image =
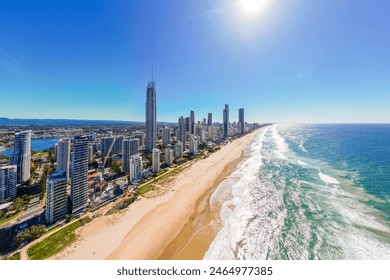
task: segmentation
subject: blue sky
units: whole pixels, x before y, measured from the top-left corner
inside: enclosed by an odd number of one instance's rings
[[[176,121],[179,116],[186,116],[193,110],[198,121],[212,111],[215,121],[221,121],[224,104],[229,103],[232,121],[238,120],[238,108],[245,108],[247,121],[257,122],[390,122],[390,2],[383,0],[257,0],[268,2],[257,13],[251,14],[244,11],[239,0],[113,0],[109,1],[49,0],[25,1],[0,1],[0,116],[15,118],[64,118],[81,119],[144,120],[146,87],[151,77],[152,64],[157,88],[158,121]]]

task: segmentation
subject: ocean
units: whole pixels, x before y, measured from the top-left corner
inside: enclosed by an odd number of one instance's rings
[[[276,124],[260,130],[245,151],[247,157],[230,176],[219,185],[210,200],[211,210],[219,211],[222,227],[206,253],[203,259],[275,259],[279,260],[300,259],[390,259],[390,125],[374,124],[300,125]]]

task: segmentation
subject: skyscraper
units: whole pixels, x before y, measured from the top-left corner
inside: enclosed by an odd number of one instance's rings
[[[244,134],[245,132],[244,128],[245,126],[244,114],[244,110],[245,109],[241,108],[239,110],[239,132],[240,134]]]
[[[167,147],[164,152],[165,163],[169,166],[171,166],[173,164],[174,156],[174,151],[171,147]]]
[[[156,88],[155,83],[152,81],[148,84],[147,89],[146,112],[146,150],[147,152],[151,152],[156,146],[157,138],[157,127],[156,104]]]
[[[162,145],[164,148],[168,146],[171,142],[171,130],[168,126],[164,126],[163,131],[162,141]]]
[[[31,152],[31,130],[23,131],[24,132],[15,133],[14,146],[14,151],[10,158],[10,165],[17,165],[17,184],[28,181],[30,178],[30,174]]]
[[[64,218],[68,211],[67,202],[67,176],[65,170],[59,170],[49,175],[47,180],[46,201],[45,215],[47,223],[53,223]]]
[[[196,137],[192,137],[190,141],[190,154],[194,155],[196,156],[198,152],[198,139],[197,141]]]
[[[212,113],[208,113],[207,127],[208,126],[212,126],[213,125],[212,120]]]
[[[185,150],[186,136],[186,132],[185,121],[182,115],[178,120],[178,126],[177,137],[177,141],[179,141],[183,143],[183,147]]]
[[[154,173],[158,173],[160,169],[160,150],[156,148],[154,148],[152,154],[152,172]]]
[[[191,110],[190,113],[190,134],[195,134],[195,120],[194,111]]]
[[[207,138],[209,141],[213,141],[214,139],[214,127],[212,126],[208,126],[208,132],[207,130],[208,134],[207,132]]]
[[[142,178],[142,173],[143,169],[142,158],[139,154],[135,154],[130,157],[130,180],[132,182],[139,180]]]
[[[93,145],[90,143],[88,146],[88,162],[90,163],[94,160],[94,156]]]
[[[139,139],[131,137],[129,137],[123,140],[122,149],[122,171],[129,171],[130,167],[130,157],[139,153]]]
[[[108,155],[110,148],[113,144],[115,140],[115,138],[113,137],[106,137],[101,139],[101,153],[102,157],[106,157]]]
[[[70,139],[64,138],[65,139],[60,139],[57,144],[57,164],[56,171],[63,170],[66,172],[67,181],[69,181],[70,173],[69,175],[70,161]]]
[[[17,166],[15,165],[8,165],[6,166],[0,166],[0,201],[10,198],[12,199],[16,198],[17,190]]]
[[[88,139],[85,137],[75,137],[74,142],[74,150],[72,154],[71,177],[71,197],[70,197],[72,204],[72,213],[84,211],[88,204],[88,183],[87,179],[88,173]]]
[[[228,104],[225,104],[225,109],[223,111],[223,134],[225,138],[230,136],[230,131],[229,114],[229,108]]]
[[[112,153],[114,154],[118,154],[122,153],[122,146],[124,138],[125,137],[121,135],[117,137],[116,136],[115,141]]]
[[[174,154],[175,158],[181,158],[183,155],[183,151],[184,151],[183,147],[183,143],[179,141],[180,142],[175,143],[174,148]]]
[[[145,133],[141,131],[134,131],[133,133],[132,131],[132,136],[138,139],[139,139],[139,146],[141,147],[145,145]]]
[[[190,123],[190,117],[186,117],[185,120],[185,124],[186,132],[189,132],[189,134],[191,130]]]

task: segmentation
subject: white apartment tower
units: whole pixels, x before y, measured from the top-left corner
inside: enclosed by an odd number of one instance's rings
[[[162,141],[162,145],[164,148],[168,146],[170,143],[171,145],[171,130],[168,126],[164,126],[163,130]]]
[[[30,178],[30,174],[31,152],[31,130],[23,131],[24,132],[15,133],[14,146],[14,151],[10,158],[9,165],[17,165],[17,184],[28,181]]]
[[[198,141],[195,137],[191,139],[190,142],[190,154],[195,155],[195,157],[198,153]]]
[[[143,168],[142,157],[138,154],[134,155],[133,154],[130,158],[130,181],[132,182],[140,180],[142,178]]]
[[[152,172],[154,173],[158,173],[160,170],[160,150],[156,148],[154,148],[152,154]]]
[[[165,149],[164,152],[165,163],[169,166],[171,166],[173,164],[174,156],[174,150],[171,148],[169,147]]]
[[[57,166],[56,171],[63,170],[66,172],[67,181],[69,181],[70,173],[69,175],[70,161],[70,144],[71,140],[66,138],[62,139],[60,139],[57,144]]]
[[[16,198],[17,190],[17,166],[15,165],[8,165],[6,166],[0,166],[0,201],[10,198],[12,199]]]
[[[53,223],[64,218],[68,211],[67,200],[67,176],[65,170],[59,170],[49,175],[47,180],[46,201],[45,215],[47,223]]]
[[[122,149],[122,171],[129,171],[130,167],[130,157],[139,153],[139,139],[131,137],[130,137],[123,140]]]
[[[72,204],[72,213],[80,212],[84,211],[88,204],[88,182],[87,178],[88,174],[88,139],[85,137],[75,137],[74,142],[74,150],[72,154],[71,175],[71,197],[70,197]]]

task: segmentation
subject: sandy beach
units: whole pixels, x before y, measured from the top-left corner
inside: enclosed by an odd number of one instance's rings
[[[202,258],[205,251],[212,240],[217,224],[212,231],[213,225],[203,227],[209,223],[208,199],[215,188],[243,158],[243,151],[258,131],[255,131],[222,147],[220,151],[211,154],[208,158],[194,162],[187,168],[177,175],[170,186],[160,195],[148,198],[143,197],[128,207],[124,213],[98,217],[77,232],[80,236],[78,241],[64,251],[51,259],[58,259],[89,260],[98,259],[169,259],[173,258],[196,259]],[[203,230],[199,231],[200,226]]]

